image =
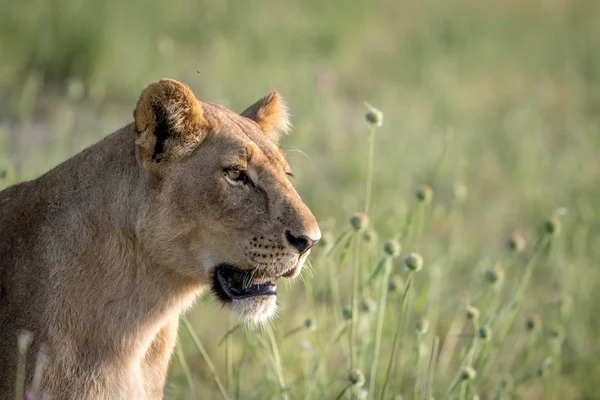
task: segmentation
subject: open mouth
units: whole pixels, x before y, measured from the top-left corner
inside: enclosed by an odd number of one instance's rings
[[[213,275],[213,290],[219,299],[225,302],[261,296],[269,296],[277,294],[277,288],[275,282],[278,277],[272,278],[256,278],[252,271],[240,269],[234,266],[227,264],[223,264],[215,267]],[[289,272],[283,275],[289,275]]]

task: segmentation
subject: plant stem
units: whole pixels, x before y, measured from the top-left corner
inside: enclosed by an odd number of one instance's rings
[[[369,126],[369,149],[367,165],[367,175],[365,195],[365,208],[364,213],[368,215],[370,205],[372,188],[373,171],[374,163],[374,141],[376,126]]]
[[[193,329],[187,317],[183,316],[182,321],[186,329],[190,335],[194,343],[204,360],[208,368],[211,373],[220,393],[224,400],[230,400],[226,390],[222,383],[210,358],[206,350],[202,344],[199,338]]]
[[[396,329],[392,344],[392,349],[384,381],[380,398],[382,400],[386,399],[386,395],[389,382],[393,368],[398,348],[399,337],[401,334],[407,300],[410,288],[412,284],[414,273],[410,271],[406,281],[405,288],[401,302],[400,313],[398,317]]]
[[[369,377],[369,394],[374,395],[375,391],[377,366],[378,366],[380,347],[386,306],[387,302],[388,286],[389,277],[391,272],[392,263],[390,258],[386,256],[384,267],[384,272],[381,284],[381,291],[379,303],[376,330],[375,341],[373,351],[373,355],[370,374]]]
[[[265,329],[269,339],[273,356],[275,363],[275,368],[277,372],[277,376],[279,384],[283,399],[287,400],[288,398],[287,390],[284,375],[281,359],[276,340],[272,329],[270,325],[267,325]]]
[[[357,352],[356,348],[357,334],[358,306],[358,302],[359,258],[359,251],[360,239],[358,235],[355,235],[354,254],[352,266],[353,267],[352,274],[352,290],[351,307],[352,313],[350,331],[350,369],[357,368]]]
[[[190,391],[192,398],[196,399],[196,393],[195,386],[193,380],[193,376],[186,360],[182,345],[180,340],[177,340],[176,345],[176,350],[179,362],[186,378]]]

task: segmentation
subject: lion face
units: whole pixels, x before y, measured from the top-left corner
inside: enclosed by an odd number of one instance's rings
[[[140,231],[146,251],[154,261],[187,279],[199,281],[211,288],[217,299],[230,306],[248,320],[260,321],[272,315],[276,310],[277,279],[298,277],[312,246],[319,240],[321,235],[315,218],[290,183],[292,173],[283,151],[277,144],[276,130],[287,127],[287,116],[281,97],[275,92],[250,107],[240,115],[222,106],[198,101],[187,87],[176,81],[163,80],[150,86],[142,95],[135,113],[140,161],[149,174],[148,185],[152,194]]]

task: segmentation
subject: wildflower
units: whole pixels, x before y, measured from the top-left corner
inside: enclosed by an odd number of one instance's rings
[[[404,263],[405,266],[407,270],[414,272],[418,271],[422,268],[423,264],[423,260],[421,256],[418,253],[412,252],[405,258]]]
[[[544,376],[548,373],[553,362],[553,361],[552,357],[546,357],[543,361],[541,365],[538,369],[537,373],[539,377],[543,377]]]
[[[390,279],[388,283],[388,289],[391,293],[401,291],[404,286],[404,281],[401,275],[399,274],[394,274]]]
[[[316,329],[316,325],[314,323],[312,319],[308,318],[309,319],[306,319],[303,325],[304,325],[305,329],[312,331]]]
[[[349,308],[347,307],[343,309],[342,312],[343,319],[346,321],[350,321],[352,318],[352,310]]]
[[[557,216],[553,216],[544,222],[544,229],[547,234],[551,235],[555,235],[559,233],[561,229],[561,225],[559,220]]]
[[[526,246],[526,242],[522,235],[519,233],[513,233],[509,238],[507,241],[507,246],[509,250],[516,253],[520,253],[524,250]]]
[[[526,330],[530,332],[535,330],[539,328],[541,324],[541,317],[536,314],[526,319]]]
[[[18,344],[19,353],[23,355],[24,354],[26,353],[31,343],[33,338],[33,334],[30,332],[25,330],[21,330],[23,331],[20,331],[17,338]]]
[[[492,284],[497,284],[502,282],[504,277],[504,270],[500,265],[496,265],[493,269],[486,271],[485,276],[485,280],[488,282]]]
[[[415,327],[416,333],[419,335],[424,335],[427,333],[429,326],[429,321],[426,317],[422,316],[416,321]]]
[[[319,246],[325,249],[330,249],[333,243],[333,242],[331,233],[327,232],[323,233],[321,238],[319,242],[318,243]]]
[[[378,309],[374,301],[370,298],[363,298],[361,302],[360,307],[361,311],[367,313],[374,312]]]
[[[400,243],[396,240],[392,239],[393,240],[388,240],[384,245],[384,252],[387,256],[392,257],[396,257],[400,254],[401,248],[401,247]]]
[[[428,185],[421,185],[417,190],[415,194],[417,198],[417,200],[421,203],[428,204],[432,200],[433,192],[432,188]]]
[[[353,386],[359,388],[363,386],[365,382],[365,378],[363,373],[358,369],[352,369],[348,375],[348,379]]]
[[[465,381],[469,380],[473,380],[476,376],[476,371],[470,366],[466,366],[468,367],[463,368],[460,373],[460,380]]]
[[[467,319],[473,321],[477,321],[479,317],[480,313],[479,309],[473,306],[467,306],[466,311],[466,315]]]
[[[374,229],[368,228],[366,229],[365,229],[362,235],[362,240],[367,243],[371,243],[376,241],[377,239],[377,234]]]
[[[368,124],[372,127],[381,127],[383,122],[383,113],[379,110],[367,103],[365,103],[365,105],[368,109],[367,113],[365,115],[365,119]]]
[[[477,335],[481,340],[488,341],[491,339],[492,332],[490,327],[486,326],[483,326],[477,330]]]
[[[350,225],[357,231],[367,228],[369,224],[369,220],[368,216],[364,213],[358,212],[360,213],[355,213],[350,219]]]

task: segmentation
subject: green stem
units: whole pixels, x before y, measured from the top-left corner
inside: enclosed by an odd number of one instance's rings
[[[340,393],[336,396],[335,400],[340,400],[348,389],[352,386],[351,382],[350,384],[346,385]]]
[[[386,395],[389,382],[393,368],[395,360],[398,347],[399,338],[401,334],[407,300],[410,288],[412,284],[413,278],[414,273],[410,271],[406,281],[405,288],[401,302],[400,311],[400,315],[398,316],[396,329],[392,344],[392,349],[384,381],[380,398],[382,400],[386,399]]]
[[[281,359],[276,340],[274,334],[270,325],[267,325],[265,330],[266,330],[270,343],[274,361],[275,361],[275,366],[277,373],[277,377],[279,382],[280,390],[282,394],[283,399],[287,400],[288,397],[284,375]]]
[[[231,335],[228,335],[226,341],[225,345],[226,359],[226,373],[227,381],[226,379],[227,389],[227,393],[232,393],[233,381],[233,363],[232,344]],[[230,314],[228,321],[228,331],[231,331],[234,327],[233,318]]]
[[[369,149],[367,167],[367,176],[365,196],[365,214],[368,214],[370,205],[372,188],[372,184],[374,161],[374,148],[375,126],[371,126],[369,129]]]
[[[190,393],[192,398],[196,398],[196,392],[192,374],[188,364],[185,358],[185,355],[180,340],[177,340],[176,345],[176,352],[182,369],[186,378],[188,385],[190,389]]]
[[[211,373],[220,393],[224,400],[230,400],[226,390],[222,383],[210,358],[206,350],[202,344],[199,338],[195,332],[186,316],[182,317],[182,321],[185,327],[192,339],[194,343],[204,360],[208,368]]]
[[[357,339],[356,335],[358,315],[358,297],[359,263],[359,249],[360,239],[358,235],[355,235],[355,239],[354,254],[352,266],[353,267],[352,274],[352,288],[351,311],[352,313],[350,331],[350,369],[357,368],[357,356],[356,343]]]
[[[414,399],[420,399],[420,387],[421,365],[422,356],[421,353],[421,349],[423,342],[421,333],[418,336],[417,344],[415,369],[414,390]]]
[[[370,374],[369,377],[369,394],[374,396],[376,381],[376,374],[378,365],[381,340],[386,306],[387,302],[388,286],[389,277],[391,272],[392,263],[390,257],[385,257],[384,272],[381,284],[381,290],[378,311],[376,330],[375,341],[373,351],[373,355]]]

